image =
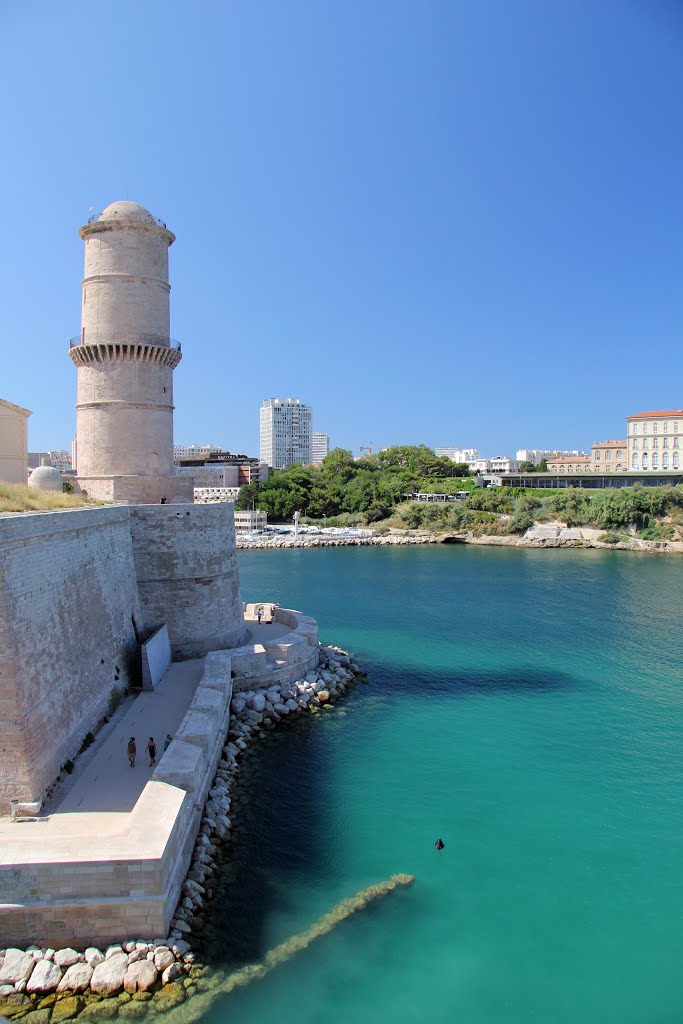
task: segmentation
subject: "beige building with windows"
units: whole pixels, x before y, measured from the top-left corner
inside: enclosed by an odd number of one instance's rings
[[[627,440],[609,440],[601,442],[595,442],[592,446],[592,472],[606,472],[625,471],[628,467],[626,456],[627,452]]]
[[[683,430],[683,409],[645,412],[626,417],[628,444],[628,468],[632,470],[645,471],[676,471],[681,469],[681,450]]]
[[[561,474],[587,473],[592,471],[592,457],[587,455],[579,455],[577,456],[564,456],[547,459],[548,471]]]
[[[4,482],[26,484],[28,477],[28,458],[27,425],[28,418],[32,413],[28,410],[0,398],[0,480]]]

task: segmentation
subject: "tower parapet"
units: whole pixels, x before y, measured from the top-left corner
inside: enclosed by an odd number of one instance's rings
[[[82,488],[93,498],[134,503],[192,501],[192,482],[175,476],[173,458],[173,371],[182,358],[180,344],[170,338],[168,251],[176,236],[164,224],[136,202],[120,201],[111,204],[78,231],[85,244],[85,270],[82,285],[81,335],[70,342],[69,354],[78,370],[77,430],[78,455],[77,474]]]

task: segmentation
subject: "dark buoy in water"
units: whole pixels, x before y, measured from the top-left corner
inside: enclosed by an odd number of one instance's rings
[[[438,838],[435,844],[435,848],[440,851],[441,850],[445,848],[445,845],[441,838]]]

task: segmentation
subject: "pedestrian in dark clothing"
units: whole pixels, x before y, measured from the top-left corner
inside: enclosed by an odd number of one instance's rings
[[[150,767],[154,766],[156,759],[156,745],[153,737],[150,737],[147,745],[147,749],[150,759]]]
[[[164,751],[166,751],[172,741],[172,736],[168,733],[164,742]]]
[[[131,737],[128,743],[127,748],[127,752],[130,766],[133,767],[135,766],[136,751],[136,745],[135,738]]]

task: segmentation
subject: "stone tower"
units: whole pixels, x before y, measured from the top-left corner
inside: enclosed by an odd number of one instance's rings
[[[92,498],[135,504],[193,501],[192,479],[174,476],[173,451],[173,371],[181,359],[180,345],[170,339],[168,248],[176,238],[164,225],[136,202],[120,201],[108,205],[102,213],[78,230],[85,243],[85,270],[82,286],[82,316],[80,337],[71,341],[70,356],[78,370],[77,422],[77,475],[81,486]]]

